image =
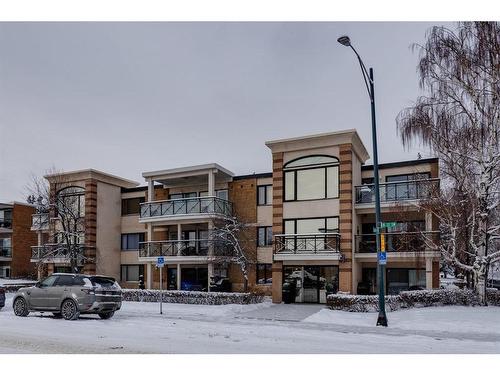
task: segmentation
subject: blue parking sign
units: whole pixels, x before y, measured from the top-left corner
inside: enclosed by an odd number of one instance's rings
[[[387,254],[384,250],[384,252],[379,252],[378,255],[378,260],[379,264],[384,265],[387,263]]]
[[[159,267],[163,267],[164,263],[164,257],[159,257],[158,256],[156,265]]]

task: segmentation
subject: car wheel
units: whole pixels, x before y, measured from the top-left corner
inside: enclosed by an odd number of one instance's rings
[[[61,313],[62,317],[66,320],[75,320],[79,318],[80,312],[79,312],[76,304],[73,300],[69,299],[67,299],[62,303],[61,308]]]
[[[23,297],[19,297],[14,301],[14,305],[13,307],[15,315],[18,316],[26,317],[29,313],[28,307],[26,301]]]
[[[106,312],[98,313],[98,314],[101,319],[109,319],[114,315],[114,311],[109,311],[111,312]]]

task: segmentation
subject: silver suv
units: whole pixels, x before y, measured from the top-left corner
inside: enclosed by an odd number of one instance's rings
[[[63,318],[67,320],[73,320],[78,318],[80,314],[98,314],[101,319],[110,319],[116,310],[121,309],[122,297],[121,289],[114,278],[103,276],[91,276],[78,274],[54,273],[32,287],[20,288],[13,298],[13,309],[16,316],[26,316],[32,311],[52,312],[54,316]]]

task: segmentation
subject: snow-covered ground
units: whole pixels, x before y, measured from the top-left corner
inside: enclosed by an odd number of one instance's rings
[[[14,279],[4,278],[0,278],[0,286],[5,285],[16,285],[20,284],[25,285],[35,284],[37,282],[36,281],[28,279]]]
[[[388,314],[390,328],[374,327],[376,314],[332,311],[317,305],[274,305],[270,302],[254,305],[235,305],[213,306],[173,304],[164,304],[164,315],[159,314],[158,303],[124,302],[122,309],[110,320],[105,321],[91,315],[84,316],[77,321],[68,321],[52,318],[51,314],[32,313],[26,318],[15,317],[11,305],[12,294],[8,294],[6,307],[0,311],[0,353],[500,353],[500,307],[442,307],[402,310]]]

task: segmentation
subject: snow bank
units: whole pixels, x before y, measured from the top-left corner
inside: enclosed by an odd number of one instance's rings
[[[406,291],[402,292],[398,295],[390,295],[385,298],[387,311],[395,311],[404,308],[420,307],[454,305],[471,306],[475,306],[479,305],[479,298],[472,290],[462,289],[440,289],[438,290]],[[327,305],[334,310],[340,310],[352,312],[374,312],[378,311],[378,296],[374,295],[367,296],[359,295],[331,294],[327,298]],[[487,289],[487,300],[489,305],[496,306],[500,306],[500,291],[495,289]]]
[[[200,304],[205,305],[245,304],[263,303],[265,296],[252,293],[234,293],[212,292],[188,291],[163,291],[162,301],[166,303]],[[150,302],[159,302],[160,298],[160,290],[127,289],[123,289],[123,301]]]

